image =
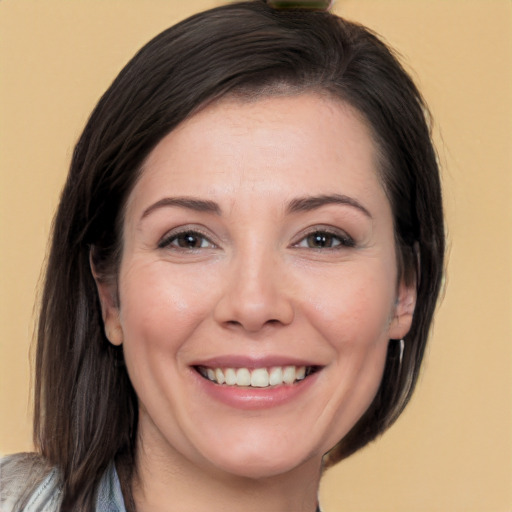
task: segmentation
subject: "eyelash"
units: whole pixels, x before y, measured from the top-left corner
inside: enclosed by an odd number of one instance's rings
[[[316,229],[306,234],[297,242],[293,244],[293,247],[320,250],[335,250],[345,248],[355,247],[356,244],[353,238],[346,233],[327,229]],[[163,249],[171,246],[177,250],[195,250],[216,247],[214,243],[205,235],[199,231],[192,229],[185,230],[171,233],[164,237],[158,244],[158,248]],[[196,240],[201,240],[200,246],[182,246],[178,245],[180,240],[186,243],[186,237],[189,237],[189,241]],[[316,237],[317,242],[325,243],[327,246],[314,247],[309,244],[315,240],[311,237]],[[206,247],[202,246],[205,241],[208,245]],[[300,245],[305,242],[306,246]]]
[[[356,244],[353,238],[343,232],[322,228],[324,229],[315,229],[303,236],[298,242],[294,244],[294,247],[314,249],[315,250],[337,250],[339,249],[355,247]],[[320,247],[313,247],[309,245],[310,239],[312,237],[317,237],[317,241],[321,238],[328,241],[327,243],[335,241],[335,245]],[[300,246],[304,241],[308,246]]]
[[[191,229],[171,233],[165,236],[158,244],[158,248],[163,249],[168,247],[172,247],[177,250],[196,250],[214,247],[216,247],[214,243],[205,235],[197,230]],[[201,240],[201,246],[198,247],[182,246],[177,245],[172,243],[181,240],[179,239],[183,240],[187,237],[193,238]],[[208,242],[208,247],[202,247],[204,241]]]

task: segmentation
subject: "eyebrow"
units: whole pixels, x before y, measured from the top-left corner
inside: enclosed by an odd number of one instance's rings
[[[287,205],[287,213],[294,213],[311,211],[330,204],[336,204],[347,205],[356,208],[366,216],[372,219],[370,212],[357,200],[349,196],[337,194],[328,195],[310,196],[294,199]],[[221,215],[222,211],[219,205],[214,201],[188,197],[165,197],[145,209],[141,217],[141,220],[157,209],[165,207],[172,207],[176,206],[200,212],[213,213],[217,215]]]
[[[220,216],[221,212],[220,206],[217,203],[213,201],[187,197],[165,197],[145,209],[141,217],[142,220],[155,210],[165,207],[171,207],[176,206],[200,212],[205,212],[214,213]]]
[[[289,213],[304,212],[314,210],[326,205],[335,204],[347,205],[355,208],[362,212],[366,216],[372,219],[372,215],[370,213],[360,202],[353,198],[345,195],[335,194],[329,195],[309,196],[292,200],[289,204],[287,209]]]

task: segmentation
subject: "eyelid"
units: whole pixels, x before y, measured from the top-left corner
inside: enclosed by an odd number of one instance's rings
[[[201,228],[196,225],[185,225],[174,228],[169,231],[163,236],[160,239],[157,244],[157,248],[163,249],[170,246],[171,242],[179,236],[185,234],[195,234],[207,240],[210,245],[214,248],[219,247],[216,243],[212,241],[211,236],[205,233]],[[191,251],[195,249],[185,249],[188,251]],[[181,248],[177,247],[175,248],[178,250]]]
[[[316,250],[335,250],[339,248],[356,247],[356,240],[344,230],[342,229],[324,225],[318,225],[316,226],[312,226],[304,230],[297,236],[292,244],[292,247],[298,247],[298,244],[305,240],[309,236],[316,233],[325,233],[337,238],[340,242],[339,246],[324,248],[319,248]]]

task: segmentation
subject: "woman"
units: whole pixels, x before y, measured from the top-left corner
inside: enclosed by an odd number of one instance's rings
[[[255,1],[228,5],[194,16],[158,35],[133,58],[102,97],[78,142],[55,221],[39,325],[36,368],[35,439],[41,455],[13,456],[2,463],[2,505],[13,510],[315,510],[322,469],[343,459],[382,433],[400,414],[414,390],[439,289],[443,264],[444,240],[439,173],[420,94],[389,50],[371,32],[322,10],[287,9]]]

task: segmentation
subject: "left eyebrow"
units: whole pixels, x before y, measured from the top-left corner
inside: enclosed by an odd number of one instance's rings
[[[355,208],[362,212],[366,216],[372,219],[372,216],[368,210],[360,202],[353,198],[345,195],[335,194],[329,195],[309,196],[301,198],[297,198],[293,200],[288,204],[287,209],[288,213],[294,213],[314,210],[326,205],[335,204],[347,205]]]

